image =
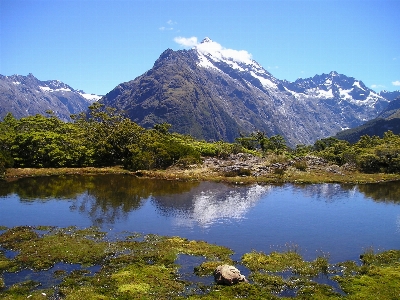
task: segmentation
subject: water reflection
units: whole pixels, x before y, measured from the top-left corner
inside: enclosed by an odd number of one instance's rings
[[[192,239],[199,239],[229,247],[239,255],[254,249],[267,252],[289,244],[298,245],[310,259],[314,259],[314,251],[329,252],[335,261],[357,259],[360,253],[369,247],[380,249],[395,249],[400,243],[400,184],[395,182],[369,185],[318,184],[310,185],[260,185],[238,186],[208,182],[185,182],[141,179],[126,175],[112,175],[80,176],[76,175],[21,179],[13,182],[0,182],[0,225],[9,226],[28,225],[71,226],[86,227],[94,225],[116,234],[125,231],[166,235],[176,235]]]
[[[71,211],[76,211],[89,217],[93,225],[100,226],[105,223],[113,223],[117,220],[126,218],[127,214],[132,211],[139,209],[145,200],[152,196],[159,196],[180,194],[189,191],[200,183],[177,182],[142,179],[130,176],[116,175],[108,175],[86,176],[70,175],[72,176],[57,176],[30,178],[25,178],[11,182],[0,182],[0,197],[6,197],[7,195],[16,194],[22,203],[39,202],[45,202],[55,200],[74,200],[70,208]]]
[[[359,191],[369,198],[373,199],[374,201],[381,202],[397,204],[400,204],[400,182],[387,182],[383,183],[371,184],[359,185],[358,187]]]
[[[183,226],[192,227],[196,225],[206,228],[217,222],[225,222],[233,220],[239,220],[245,218],[247,213],[271,188],[271,186],[265,186],[255,185],[248,187],[234,186],[205,182],[194,188],[190,192],[170,197],[162,196],[153,198],[154,205],[158,208],[163,215],[174,217],[174,223],[179,226]]]
[[[18,195],[20,202],[25,203],[50,201],[55,199],[73,201],[69,207],[71,212],[78,212],[88,217],[93,225],[112,224],[119,220],[125,220],[130,212],[140,209],[146,201],[150,200],[160,215],[173,219],[174,225],[187,227],[200,226],[206,228],[215,223],[241,220],[246,217],[247,212],[274,187],[269,185],[236,186],[207,182],[188,182],[153,180],[142,179],[124,175],[72,176],[56,176],[32,178],[26,178],[11,182],[0,182],[0,197],[5,197],[12,194]],[[290,185],[295,194],[299,193],[304,197],[320,200],[329,203],[345,199],[350,199],[360,192],[375,201],[396,204],[400,204],[400,183],[385,183],[360,185],[340,184]]]
[[[349,198],[353,197],[357,191],[357,186],[353,185],[339,184],[329,184],[311,184],[293,185],[296,192],[302,193],[306,197],[310,197],[330,203],[337,201],[338,199]]]

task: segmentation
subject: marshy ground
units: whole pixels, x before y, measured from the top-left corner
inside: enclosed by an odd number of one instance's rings
[[[61,228],[40,226],[34,227],[21,226],[12,228],[1,227],[0,242],[0,298],[5,299],[175,299],[229,299],[238,298],[261,299],[283,299],[287,298],[312,299],[400,299],[400,250],[393,250],[375,254],[371,251],[361,254],[359,262],[349,261],[336,264],[330,264],[327,257],[320,256],[311,261],[305,261],[297,252],[295,248],[289,249],[285,252],[273,252],[268,254],[254,251],[243,255],[240,261],[232,261],[231,256],[233,252],[228,248],[199,241],[188,240],[183,238],[126,233],[111,240],[105,233],[93,227],[81,229],[75,227]],[[206,284],[202,278],[212,278],[213,271],[218,265],[226,263],[247,269],[249,282],[244,282],[231,286],[217,285],[210,280]],[[33,274],[45,272],[52,285],[40,281],[41,277],[32,276],[30,280],[22,279],[10,286],[5,285],[5,276],[27,269],[32,270]],[[202,258],[194,264],[185,268],[193,271],[191,276],[183,276],[178,258],[181,254]]]

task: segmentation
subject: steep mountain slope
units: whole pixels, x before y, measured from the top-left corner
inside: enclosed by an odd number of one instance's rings
[[[65,121],[70,121],[70,115],[86,111],[89,105],[94,101],[98,100],[101,97],[94,95],[86,94],[82,91],[78,91],[63,83],[57,80],[41,81],[31,74],[27,76],[18,75],[8,76],[0,75],[0,120],[9,112],[18,118],[30,115],[41,114],[45,115],[46,111],[50,110],[54,112],[56,116]]]
[[[362,82],[333,72],[303,80],[298,80],[294,83],[278,80],[245,53],[222,48],[219,44],[207,38],[190,50],[173,51],[169,49],[163,52],[150,70],[133,80],[119,85],[99,101],[106,105],[115,107],[126,112],[131,119],[143,126],[150,127],[157,123],[166,122],[173,124],[172,130],[193,135],[198,138],[233,141],[241,133],[249,133],[258,129],[270,135],[281,134],[290,146],[313,143],[317,139],[333,135],[344,128],[354,127],[376,116],[387,105],[388,101],[367,88]]]
[[[361,136],[366,135],[372,136],[375,135],[383,138],[384,133],[389,130],[396,134],[400,134],[400,96],[398,98],[390,102],[388,106],[378,115],[378,117],[363,124],[354,128],[342,131],[336,134],[336,138],[349,141],[351,143],[357,142]]]

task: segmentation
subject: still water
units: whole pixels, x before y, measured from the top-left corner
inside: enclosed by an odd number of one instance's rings
[[[140,179],[124,175],[99,175],[95,176],[60,176],[22,179],[11,182],[0,182],[0,225],[10,227],[22,225],[48,225],[62,227],[74,225],[80,227],[97,226],[108,232],[110,237],[126,232],[151,233],[205,241],[229,247],[235,252],[233,259],[239,260],[244,253],[254,250],[266,252],[287,250],[294,247],[309,261],[322,254],[329,255],[330,264],[352,259],[357,261],[361,253],[371,248],[377,251],[400,248],[400,183],[387,183],[363,185],[318,184],[312,185],[260,185],[238,186],[207,182],[183,182]]]

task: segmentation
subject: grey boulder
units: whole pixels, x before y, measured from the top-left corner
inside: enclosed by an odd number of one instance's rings
[[[214,278],[217,284],[230,285],[236,284],[239,282],[247,282],[247,280],[244,275],[241,275],[240,271],[235,267],[234,266],[226,265],[219,265],[214,271]]]

